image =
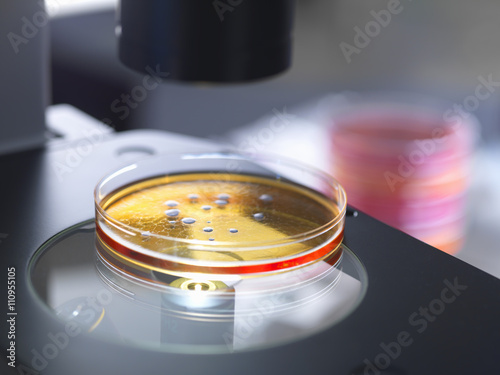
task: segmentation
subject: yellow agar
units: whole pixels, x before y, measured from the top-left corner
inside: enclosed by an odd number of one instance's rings
[[[198,173],[158,177],[138,182],[121,189],[108,196],[101,205],[111,218],[142,233],[142,236],[129,236],[118,231],[114,231],[118,236],[125,237],[127,241],[146,249],[190,259],[217,261],[229,261],[275,259],[301,253],[324,243],[332,234],[328,231],[305,241],[301,241],[301,235],[331,223],[340,213],[334,202],[324,196],[295,184],[275,179],[247,175]],[[238,250],[257,242],[259,246],[271,243],[280,245],[258,249]],[[193,248],[197,241],[210,247],[210,251]],[[176,213],[168,210],[179,210],[178,215],[170,216]],[[196,240],[186,244],[183,240]]]

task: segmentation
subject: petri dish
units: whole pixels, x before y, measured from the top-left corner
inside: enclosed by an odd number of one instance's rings
[[[452,105],[433,98],[412,95],[379,93],[378,95],[365,95],[348,99],[330,118],[331,154],[331,171],[346,190],[351,205],[380,220],[450,254],[459,253],[465,238],[468,190],[474,146],[477,135],[478,123],[473,115],[461,116],[450,116]]]
[[[35,254],[30,263],[30,285],[37,298],[57,320],[75,322],[83,332],[99,340],[156,351],[179,353],[216,354],[246,351],[286,344],[326,330],[347,317],[358,307],[367,291],[368,278],[362,263],[342,242],[345,221],[346,197],[342,187],[331,177],[312,168],[277,158],[252,158],[240,155],[216,153],[203,154],[165,155],[147,159],[120,169],[103,178],[95,189],[95,218],[67,229],[46,242]]]
[[[123,168],[107,176],[97,185],[95,193],[97,248],[102,260],[122,271],[144,279],[152,280],[151,273],[190,277],[203,274],[251,277],[292,270],[328,258],[334,263],[340,260],[345,218],[346,198],[343,188],[331,177],[313,169],[281,160],[277,161],[263,158],[256,160],[241,156],[222,154],[203,154],[199,155],[167,155],[149,159]]]

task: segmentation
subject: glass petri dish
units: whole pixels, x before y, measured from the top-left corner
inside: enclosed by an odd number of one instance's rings
[[[296,341],[328,329],[352,313],[362,301],[367,289],[367,274],[359,259],[342,242],[345,222],[346,198],[343,188],[331,177],[312,168],[281,159],[257,158],[231,154],[201,154],[167,155],[147,159],[125,167],[104,177],[95,188],[95,218],[63,231],[48,241],[36,252],[29,266],[31,287],[38,299],[58,320],[75,322],[82,330],[96,339],[156,351],[197,354],[226,353],[260,349]]]
[[[294,270],[323,260],[335,265],[342,257],[341,246],[345,221],[346,197],[343,188],[330,176],[314,169],[281,159],[255,158],[233,154],[213,153],[205,154],[166,155],[148,159],[125,167],[103,178],[95,188],[96,228],[96,244],[100,260],[117,271],[142,280],[169,284],[173,277],[183,277],[190,280],[219,280],[261,276]],[[193,283],[182,287],[209,289],[214,285]]]

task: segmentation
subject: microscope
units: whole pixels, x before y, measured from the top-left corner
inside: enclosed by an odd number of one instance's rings
[[[43,0],[1,0],[0,7],[1,126],[0,131],[0,157],[2,212],[0,219],[1,294],[4,299],[1,331],[3,352],[2,373],[23,374],[104,374],[108,373],[221,374],[315,374],[350,375],[484,374],[496,371],[499,346],[500,280],[386,225],[351,207],[347,207],[344,243],[351,251],[352,268],[346,263],[341,271],[361,285],[354,306],[333,323],[299,337],[276,344],[265,342],[235,350],[172,343],[157,345],[136,340],[145,331],[180,330],[199,337],[229,323],[214,322],[199,328],[194,322],[149,319],[149,313],[134,315],[135,301],[155,298],[133,288],[118,299],[128,323],[108,321],[109,292],[106,288],[80,303],[82,284],[78,275],[96,270],[89,257],[95,233],[93,191],[101,176],[139,158],[174,153],[217,153],[223,151],[220,146],[209,141],[160,131],[142,130],[114,133],[104,126],[88,121],[75,131],[74,117],[59,116],[55,122],[46,121],[49,89],[47,34],[49,21]],[[121,0],[116,30],[121,60],[126,66],[162,81],[174,80],[218,83],[241,82],[267,78],[286,70],[290,66],[294,0]],[[91,311],[94,324],[84,332],[64,317],[75,313],[74,305],[63,305],[56,311],[48,304],[53,290],[60,290],[65,282],[72,302]],[[283,332],[295,330],[284,322],[275,321]],[[304,325],[315,317],[313,310],[301,318]],[[328,289],[328,301],[335,301],[337,288]],[[117,334],[118,329],[127,329],[127,336]],[[54,266],[61,272],[51,273]]]

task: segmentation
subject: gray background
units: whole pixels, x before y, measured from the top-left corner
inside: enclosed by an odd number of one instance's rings
[[[352,55],[352,63],[347,63],[339,46],[342,41],[353,45],[356,25],[363,29],[374,18],[369,12],[387,9],[389,1],[373,0],[298,0],[295,34],[294,64],[291,70],[274,79],[245,85],[207,86],[168,83],[150,93],[147,99],[124,122],[110,108],[112,102],[141,82],[143,77],[121,66],[116,56],[115,15],[113,11],[57,17],[52,22],[53,82],[55,102],[68,102],[99,118],[110,118],[118,129],[143,127],[167,129],[171,131],[202,136],[217,135],[246,124],[272,111],[274,107],[292,106],[327,93],[348,90],[401,90],[424,93],[460,102],[476,88],[478,77],[492,75],[500,80],[500,3],[493,0],[479,0],[472,2],[464,0],[415,1],[401,0],[401,13],[393,15],[389,24],[357,55]],[[500,94],[496,92],[492,98],[482,103],[476,112],[483,125],[485,138],[498,138],[500,133],[498,106]]]
[[[113,10],[56,16],[52,22],[52,68],[54,103],[70,103],[97,118],[110,120],[114,129],[154,128],[201,137],[238,141],[258,132],[278,110],[297,115],[305,113],[327,95],[347,91],[365,92],[398,91],[424,94],[460,103],[475,91],[479,77],[492,76],[494,81],[500,81],[500,2],[492,0],[439,0],[401,1],[402,12],[392,16],[391,22],[358,54],[352,55],[352,63],[347,63],[339,46],[342,42],[354,44],[355,26],[363,29],[373,18],[371,12],[387,9],[388,1],[376,0],[298,0],[295,33],[294,65],[289,71],[273,79],[242,85],[211,86],[167,83],[148,93],[148,97],[124,120],[112,111],[110,104],[142,83],[143,75],[132,72],[118,63],[115,33],[115,15]],[[500,183],[500,90],[495,90],[489,99],[481,101],[475,113],[481,124],[481,136],[474,162],[466,246],[457,256],[500,278],[500,195],[498,187]],[[315,163],[323,150],[311,140],[318,140],[318,128],[303,126],[277,136],[265,151],[283,151],[306,162]]]

